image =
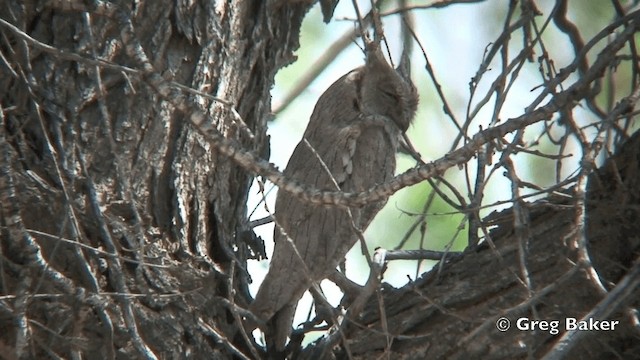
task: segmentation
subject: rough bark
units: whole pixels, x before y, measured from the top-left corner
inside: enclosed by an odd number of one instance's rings
[[[576,208],[572,203],[570,190],[559,196],[526,205],[528,237],[524,243],[517,237],[512,210],[492,214],[486,220],[494,247],[486,243],[475,250],[470,250],[426,274],[419,280],[400,289],[384,287],[381,299],[371,299],[367,309],[345,332],[346,344],[333,351],[321,341],[307,348],[300,358],[347,358],[347,353],[354,359],[390,358],[395,359],[471,359],[565,358],[572,359],[635,358],[640,351],[640,334],[635,324],[640,296],[640,225],[638,214],[640,195],[640,133],[636,133],[602,168],[594,172],[589,180],[586,233],[589,254],[599,278],[593,279],[590,264],[583,260],[579,243],[582,235],[576,223]],[[566,318],[582,321],[596,320],[619,321],[614,330],[580,331],[573,333],[579,339],[567,337]],[[519,317],[534,320],[558,320],[557,334],[548,329],[518,330],[517,323]],[[505,332],[497,331],[499,318],[509,319],[511,327]],[[382,327],[380,308],[384,308],[386,329]],[[527,269],[531,286],[527,286],[522,270]],[[566,349],[555,348],[561,338],[565,341]],[[599,282],[604,283],[608,293],[602,291]]]
[[[231,311],[235,292],[245,292],[248,275],[243,269],[252,252],[247,246],[246,198],[252,177],[216,152],[190,124],[187,115],[157,93],[144,76],[82,61],[70,61],[64,54],[76,54],[86,59],[100,59],[136,70],[144,65],[132,57],[121,25],[130,20],[136,37],[153,67],[168,82],[174,82],[217,97],[232,105],[246,125],[237,123],[228,105],[199,96],[189,95],[193,107],[205,112],[218,131],[253,152],[267,156],[266,124],[270,117],[270,92],[276,70],[292,60],[292,51],[298,47],[298,32],[309,2],[287,4],[271,1],[196,2],[184,1],[130,2],[85,4],[69,2],[26,3],[11,0],[0,5],[2,18],[35,40],[31,41],[3,25],[2,52],[12,69],[2,69],[2,149],[7,193],[15,190],[14,198],[3,197],[4,210],[2,218],[2,295],[10,296],[0,303],[1,345],[24,359],[50,356],[75,357],[90,353],[92,358],[178,358],[186,356],[228,358],[237,351],[230,342],[238,331]],[[65,52],[48,52],[35,41]],[[22,219],[22,224],[12,224],[14,214]]]

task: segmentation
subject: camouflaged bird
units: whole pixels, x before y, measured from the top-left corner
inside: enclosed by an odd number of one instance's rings
[[[386,61],[378,45],[369,44],[366,64],[346,74],[330,86],[320,97],[314,109],[302,140],[297,146],[284,172],[285,176],[301,183],[321,190],[336,191],[336,185],[344,192],[361,192],[389,180],[394,176],[399,139],[409,126],[417,109],[418,95],[409,77],[408,62],[404,56],[398,69],[394,70]],[[268,272],[249,310],[268,325],[267,340],[281,352],[292,329],[293,317],[298,301],[313,282],[319,282],[331,274],[357,241],[347,209],[333,206],[318,206],[307,203],[283,191],[279,191],[275,206],[276,228],[274,232],[275,248]],[[364,231],[376,214],[385,205],[386,200],[350,210],[356,227]]]

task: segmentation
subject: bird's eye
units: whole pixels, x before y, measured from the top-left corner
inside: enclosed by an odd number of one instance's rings
[[[398,102],[400,99],[399,95],[394,91],[387,89],[382,89],[381,92],[384,96],[394,101]]]

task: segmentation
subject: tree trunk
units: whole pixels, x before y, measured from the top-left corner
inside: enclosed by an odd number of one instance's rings
[[[602,168],[592,174],[589,181],[586,234],[581,233],[576,223],[577,211],[571,200],[573,194],[568,192],[538,202],[521,204],[528,221],[520,228],[514,228],[514,209],[492,214],[485,220],[486,227],[492,227],[488,241],[475,250],[470,250],[426,274],[416,282],[399,289],[384,287],[381,299],[372,299],[367,309],[346,334],[338,358],[369,359],[377,358],[410,359],[509,359],[525,358],[570,359],[636,358],[640,350],[639,335],[635,320],[640,297],[640,226],[638,211],[640,203],[640,132],[638,132]],[[325,358],[331,351],[321,341],[305,350],[303,358]],[[595,271],[590,273],[591,265],[583,256],[579,243],[584,234],[590,242],[588,248]],[[589,324],[597,324],[591,331],[580,331]],[[518,233],[524,231],[528,236],[519,238]],[[606,289],[598,286],[602,281]]]
[[[167,80],[222,99],[218,101],[187,93],[191,101],[226,138],[234,139],[247,150],[267,156],[266,124],[270,117],[270,92],[276,70],[292,60],[292,51],[298,47],[298,32],[310,2],[285,3],[270,1],[121,3],[117,5],[53,2],[36,9],[36,4],[10,1],[1,4],[2,19],[18,29],[2,26],[2,51],[12,69],[2,69],[2,142],[3,166],[2,295],[10,296],[0,302],[1,345],[19,358],[41,358],[49,356],[105,358],[202,357],[229,358],[238,351],[231,342],[238,329],[231,312],[235,292],[247,291],[246,259],[253,256],[247,224],[246,198],[253,177],[216,152],[205,137],[189,124],[189,117],[156,92],[139,70],[143,66],[126,48],[138,40],[155,71]],[[129,21],[137,39],[127,44],[123,27]],[[98,59],[127,68],[107,67],[89,60]],[[231,104],[245,124],[240,123],[227,104]],[[50,51],[38,45],[43,43],[58,49]],[[83,59],[69,62],[72,53]]]

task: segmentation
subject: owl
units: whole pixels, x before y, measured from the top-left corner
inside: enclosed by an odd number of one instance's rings
[[[332,84],[319,98],[302,139],[295,149],[283,174],[288,178],[317,189],[330,191],[361,192],[389,180],[394,176],[399,139],[412,122],[418,103],[417,91],[409,78],[408,64],[403,61],[398,69],[394,69],[388,64],[378,46],[368,46],[366,65],[351,71]],[[293,317],[298,301],[314,282],[318,283],[330,275],[357,241],[358,237],[353,225],[363,232],[387,200],[381,201],[358,208],[312,205],[281,190],[277,196],[275,208],[276,225],[274,232],[275,246],[269,270],[249,310],[268,325],[267,335],[278,351],[282,351],[292,328]]]

